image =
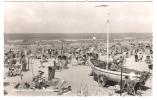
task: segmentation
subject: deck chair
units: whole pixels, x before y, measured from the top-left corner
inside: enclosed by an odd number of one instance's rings
[[[127,81],[126,79],[126,89],[125,89],[128,95],[135,95],[135,91],[136,93],[135,88],[135,87],[137,83],[137,81],[136,80],[132,80],[128,79]]]
[[[141,76],[139,81],[137,85],[138,86],[137,89],[142,90],[142,89],[144,86],[147,80],[150,76],[151,74],[147,72],[144,71],[142,74],[142,76]]]
[[[62,94],[71,90],[71,86],[70,83],[64,80],[60,80],[57,86],[55,87],[54,88],[54,92],[58,92],[57,95],[62,95]]]

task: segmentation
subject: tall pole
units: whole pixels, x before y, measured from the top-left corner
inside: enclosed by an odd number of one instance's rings
[[[107,42],[106,40],[107,44],[106,42],[107,46],[107,58],[106,56],[107,60],[107,64],[106,69],[108,69],[108,60],[109,56],[108,58],[109,48],[109,40],[110,26],[109,17],[109,13],[108,12],[106,18],[107,16],[107,21],[104,22],[107,22]],[[110,6],[108,5],[100,5],[95,7],[101,7],[108,8]]]
[[[110,27],[109,13],[108,11],[106,18],[107,16],[106,24],[107,22],[107,42],[106,40],[107,44],[106,42],[107,46],[107,70],[108,68],[109,54],[109,42],[110,38],[109,40]],[[121,82],[120,87],[120,97],[122,94],[122,87],[123,83],[122,85],[123,78],[122,80],[123,72],[123,67],[121,65],[121,77],[120,84]],[[98,7],[108,7],[108,5],[98,5],[100,6],[95,6]]]
[[[109,56],[109,36],[110,30],[110,26],[109,13],[107,13],[107,70],[108,68]]]

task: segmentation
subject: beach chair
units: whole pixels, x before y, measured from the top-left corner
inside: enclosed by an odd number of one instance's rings
[[[137,82],[136,80],[130,80],[130,79],[122,80],[122,84],[121,84],[121,80],[119,80],[117,85],[121,86],[121,89],[119,90],[118,91],[116,90],[116,92],[118,92],[118,93],[126,93],[127,95],[135,95],[136,91],[135,91],[135,86],[136,86]],[[122,86],[121,85],[122,85]]]
[[[135,87],[137,83],[137,81],[136,80],[132,80],[128,79],[127,81],[126,79],[126,89],[125,89],[128,95],[132,95],[135,96],[136,94]]]
[[[57,86],[54,87],[54,91],[59,93],[56,94],[58,95],[61,95],[66,92],[71,91],[71,84],[68,82],[64,80],[60,80]]]

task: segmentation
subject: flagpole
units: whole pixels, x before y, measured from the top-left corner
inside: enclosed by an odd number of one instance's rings
[[[108,55],[109,51],[109,40],[110,26],[109,17],[109,13],[106,14],[107,20],[105,21],[107,24],[107,42],[106,40],[107,44],[106,42],[107,46],[107,64],[106,68],[108,71],[108,64],[109,58],[108,60],[109,56],[108,57],[109,53]],[[106,8],[110,6],[108,5],[100,5],[95,7],[106,7]]]
[[[108,71],[108,67],[109,57],[109,36],[110,30],[110,26],[109,13],[107,13],[107,69]]]

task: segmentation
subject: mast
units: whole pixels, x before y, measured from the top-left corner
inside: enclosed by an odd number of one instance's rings
[[[109,56],[109,39],[110,41],[109,37],[110,31],[110,26],[109,13],[107,13],[107,21],[106,19],[107,27],[107,70],[108,68]]]

